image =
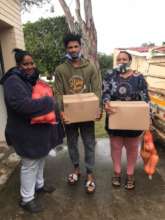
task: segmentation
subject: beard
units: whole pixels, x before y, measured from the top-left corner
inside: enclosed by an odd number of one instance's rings
[[[76,52],[78,53],[67,53],[65,56],[66,58],[72,61],[78,59],[82,58],[81,57],[81,52]]]

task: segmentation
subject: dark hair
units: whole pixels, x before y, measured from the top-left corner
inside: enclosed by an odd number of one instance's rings
[[[17,65],[20,65],[22,62],[25,56],[27,56],[27,55],[32,57],[31,53],[27,51],[21,49],[15,48],[16,49],[13,49],[14,54],[15,52],[15,60]]]
[[[128,57],[130,62],[131,60],[132,62],[132,58],[131,54],[126,51],[123,50],[119,52],[119,54],[121,53],[125,53]]]
[[[65,49],[67,47],[68,43],[72,41],[77,41],[81,46],[81,35],[73,33],[69,33],[65,35],[64,39],[64,43]]]

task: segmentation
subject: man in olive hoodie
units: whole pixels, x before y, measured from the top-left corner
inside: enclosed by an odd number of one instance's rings
[[[99,74],[94,65],[88,60],[84,58],[81,54],[81,36],[74,34],[67,34],[64,39],[64,43],[66,50],[66,61],[62,64],[57,67],[55,73],[55,82],[56,94],[59,105],[61,110],[61,114],[65,123],[66,119],[63,110],[62,96],[69,94],[83,93],[94,92],[100,99],[101,93],[101,78]],[[80,175],[79,162],[78,139],[79,133],[79,129],[84,144],[85,160],[86,172],[87,172],[85,188],[88,193],[91,193],[95,191],[95,184],[94,180],[93,171],[95,160],[95,134],[94,121],[88,122],[65,124],[69,154],[71,160],[74,167],[73,171],[68,177],[68,182],[71,184],[75,184],[79,179]],[[100,118],[99,114],[96,118]]]

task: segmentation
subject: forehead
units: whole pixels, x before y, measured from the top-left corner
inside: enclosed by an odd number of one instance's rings
[[[67,45],[67,47],[69,47],[80,46],[79,42],[77,41],[69,41]]]
[[[25,61],[29,61],[33,60],[31,56],[29,55],[25,55],[23,59],[24,61],[27,60]]]
[[[129,59],[128,55],[125,53],[119,53],[117,57],[117,59]]]

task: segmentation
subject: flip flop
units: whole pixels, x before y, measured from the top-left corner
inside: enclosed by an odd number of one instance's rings
[[[85,189],[88,194],[91,194],[95,192],[96,186],[95,182],[91,180],[86,180],[85,185]]]
[[[72,185],[73,185],[79,181],[80,173],[76,174],[77,173],[71,173],[70,175],[69,173],[68,179],[68,183]]]

